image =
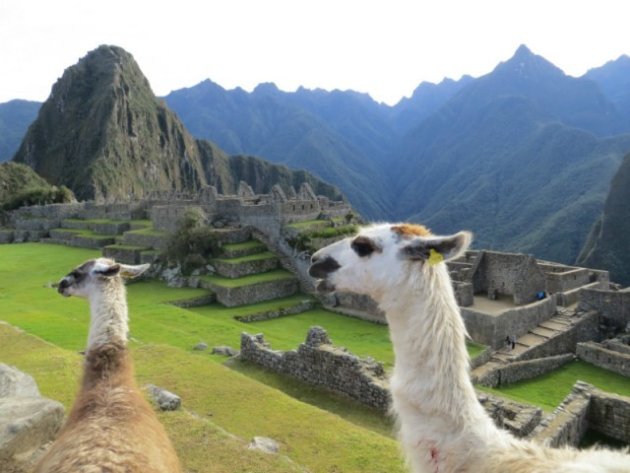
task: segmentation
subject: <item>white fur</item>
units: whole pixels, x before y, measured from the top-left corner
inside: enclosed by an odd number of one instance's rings
[[[87,349],[108,343],[126,344],[128,338],[129,324],[126,291],[123,278],[133,278],[138,276],[148,269],[150,265],[146,264],[136,266],[120,264],[106,258],[99,258],[78,267],[75,271],[85,276],[77,280],[72,273],[62,279],[69,285],[61,291],[66,296],[76,296],[85,298],[89,300],[91,318]],[[114,274],[106,274],[111,270],[115,270]]]
[[[359,234],[373,240],[381,249],[361,258],[351,247],[354,236],[333,244],[317,252],[313,261],[331,257],[341,266],[326,278],[337,290],[347,290],[370,295],[386,313],[396,358],[391,384],[394,410],[400,423],[400,441],[414,473],[483,473],[630,472],[630,456],[610,451],[579,451],[568,449],[549,449],[533,443],[516,439],[506,432],[497,428],[479,403],[469,377],[469,361],[465,343],[466,332],[454,295],[445,263],[431,265],[426,261],[409,259],[403,249],[406,245],[427,244],[433,241],[449,240],[458,243],[445,259],[458,257],[470,243],[470,234],[462,233],[448,237],[418,236],[404,237],[392,231],[392,224],[382,224],[364,228]]]

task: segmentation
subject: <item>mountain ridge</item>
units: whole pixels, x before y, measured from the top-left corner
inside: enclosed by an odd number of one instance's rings
[[[228,156],[214,144],[193,139],[176,116],[152,92],[148,81],[131,55],[120,47],[104,45],[90,52],[75,65],[68,68],[53,87],[49,99],[42,105],[38,117],[30,127],[13,161],[26,163],[51,183],[70,187],[80,199],[94,199],[102,201],[140,197],[154,190],[184,190],[195,191],[206,185],[214,185],[222,193],[235,193],[240,178]],[[306,173],[293,174],[289,169],[247,157],[238,158],[256,179],[250,183],[256,192],[268,192],[273,184],[278,183],[285,187],[308,181],[317,192],[332,198],[342,198],[338,190]],[[275,182],[264,178],[273,172]]]

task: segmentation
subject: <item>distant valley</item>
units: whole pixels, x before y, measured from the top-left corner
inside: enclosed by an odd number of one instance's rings
[[[369,220],[419,220],[441,233],[467,228],[476,233],[476,247],[533,253],[539,257],[573,264],[582,250],[594,222],[601,216],[612,178],[630,147],[630,58],[623,56],[578,78],[569,77],[549,62],[522,45],[509,60],[501,63],[489,74],[475,79],[466,75],[457,81],[445,80],[439,84],[421,83],[412,96],[392,106],[377,103],[367,95],[349,91],[299,90],[285,93],[272,84],[260,84],[251,94],[241,89],[227,90],[207,79],[194,87],[174,91],[163,99],[193,136],[214,142],[228,153],[258,156],[294,168],[305,169],[340,188],[354,206]],[[6,131],[0,134],[0,160],[10,160],[29,121],[37,112],[33,103],[15,101],[0,105],[0,126]],[[21,115],[22,121],[10,117]]]

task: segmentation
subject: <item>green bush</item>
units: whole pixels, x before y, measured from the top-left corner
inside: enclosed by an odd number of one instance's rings
[[[23,206],[38,205],[42,205],[56,203],[65,203],[74,201],[74,195],[70,189],[62,185],[59,187],[54,186],[48,187],[40,187],[28,188],[19,193],[15,196],[5,201],[2,205],[2,210],[8,211],[16,209]]]
[[[209,227],[205,225],[204,218],[200,213],[194,210],[187,210],[179,223],[178,228],[170,237],[165,250],[162,255],[167,262],[181,265],[183,274],[187,275],[196,269],[204,266],[207,262],[208,258],[218,253],[219,246],[216,238]]]

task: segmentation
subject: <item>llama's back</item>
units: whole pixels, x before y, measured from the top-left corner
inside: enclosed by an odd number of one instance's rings
[[[34,473],[130,473],[134,472],[153,473],[177,473],[181,471],[177,457],[165,430],[155,414],[154,410],[141,394],[133,378],[133,364],[127,349],[114,345],[106,345],[87,352],[83,384],[67,420],[57,439],[37,467]]]
[[[103,416],[97,412],[78,423],[73,423],[65,428],[38,466],[35,473],[98,473],[107,471],[113,473],[176,473],[181,471],[177,457],[164,429],[146,401],[142,398],[134,407],[133,413],[123,420],[119,417]]]

